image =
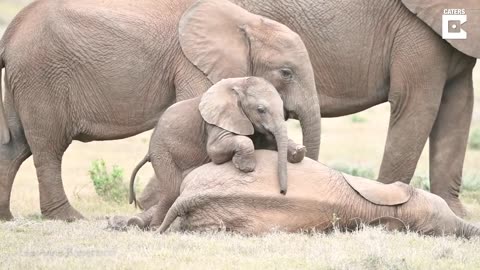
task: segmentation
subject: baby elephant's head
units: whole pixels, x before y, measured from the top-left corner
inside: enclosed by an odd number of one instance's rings
[[[244,78],[232,78],[222,80],[211,87],[202,97],[199,107],[203,119],[208,123],[222,128],[233,133],[241,135],[252,135],[255,131],[270,136],[274,136],[277,144],[279,160],[279,178],[281,189],[281,193],[286,193],[286,185],[287,180],[286,171],[288,140],[287,130],[285,121],[283,101],[273,85],[264,79],[256,77],[246,77]]]
[[[203,96],[199,107],[202,117],[209,123],[240,135],[251,135],[256,131],[263,134],[275,136],[285,128],[285,122],[283,102],[280,96],[272,84],[264,79],[257,77],[247,77],[243,78],[232,78],[222,80],[211,87]]]

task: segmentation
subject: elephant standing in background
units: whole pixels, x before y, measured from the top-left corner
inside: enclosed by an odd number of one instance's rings
[[[375,225],[383,225],[390,230],[409,230],[424,234],[440,236],[444,234],[467,237],[480,236],[480,228],[470,224],[455,215],[443,199],[435,195],[399,182],[391,184],[383,184],[374,181],[337,172],[316,161],[306,158],[303,162],[296,164],[288,164],[289,184],[289,195],[285,197],[279,195],[275,186],[276,178],[276,168],[273,161],[277,159],[276,152],[265,150],[259,150],[255,153],[257,161],[257,170],[247,174],[238,171],[230,162],[220,165],[210,163],[197,168],[185,177],[180,195],[171,208],[158,231],[165,232],[175,219],[179,218],[178,229],[191,231],[224,230],[256,235],[276,231],[298,232],[314,230],[318,232],[329,231],[335,226],[341,229],[354,229],[363,223]]]
[[[430,138],[430,190],[445,200],[456,214],[463,216],[465,211],[459,199],[463,168],[473,108],[473,91],[472,72],[480,52],[480,0],[380,0],[376,1],[358,0],[262,0],[262,5],[255,5],[253,0],[233,0],[238,4],[257,14],[263,15],[283,23],[299,34],[307,47],[312,62],[323,117],[335,117],[355,113],[384,102],[389,102],[391,106],[390,120],[385,149],[378,179],[387,184],[395,181],[410,182],[427,139]],[[467,23],[458,26],[467,31],[467,40],[443,40],[441,36],[444,9],[465,9]]]
[[[48,218],[71,220],[83,217],[70,204],[65,193],[61,176],[62,155],[72,141],[112,140],[128,137],[153,128],[164,110],[173,103],[198,96],[223,78],[238,77],[253,75],[267,79],[275,87],[282,98],[286,117],[299,119],[303,130],[303,140],[310,158],[318,158],[320,138],[320,111],[313,72],[308,53],[300,37],[284,25],[261,16],[256,15],[227,1],[209,0],[193,4],[195,0],[108,0],[104,1],[86,0],[66,0],[62,1],[38,0],[23,9],[10,24],[0,42],[0,70],[5,66],[6,82],[5,99],[0,108],[0,219],[11,219],[10,195],[15,175],[22,162],[32,154],[39,182],[41,213]]]
[[[274,87],[264,79],[255,77],[224,79],[214,85],[200,97],[179,102],[169,107],[161,117],[151,138],[148,152],[146,156],[137,166],[132,174],[130,184],[130,203],[136,201],[134,190],[134,182],[137,171],[148,161],[152,163],[158,183],[157,195],[158,201],[154,206],[141,202],[141,208],[146,209],[146,213],[139,214],[137,219],[133,219],[129,223],[135,222],[140,227],[160,225],[171,206],[180,194],[180,187],[185,175],[199,166],[212,161],[216,164],[221,164],[231,160],[237,169],[243,172],[250,172],[254,170],[256,162],[254,152],[254,142],[269,141],[261,138],[271,137],[275,140],[278,151],[277,170],[278,182],[277,187],[283,195],[287,193],[287,157],[290,162],[299,162],[304,158],[305,148],[288,139],[286,124],[284,120],[283,104],[282,100]],[[144,219],[152,219],[151,224],[142,223]],[[145,215],[153,215],[153,218],[144,218]]]

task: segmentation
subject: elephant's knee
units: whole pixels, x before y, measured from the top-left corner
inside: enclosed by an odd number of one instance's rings
[[[138,216],[134,216],[130,218],[129,218],[127,222],[127,226],[135,226],[139,228],[140,229],[145,229],[148,225],[145,220]]]
[[[237,139],[237,153],[246,155],[253,154],[254,152],[254,146],[253,141],[249,138],[245,136],[238,136]]]

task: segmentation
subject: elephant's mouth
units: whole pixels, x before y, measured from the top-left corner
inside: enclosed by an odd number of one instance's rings
[[[265,133],[266,138],[269,140],[274,140],[275,138],[274,134],[272,132],[268,131]]]
[[[274,132],[269,129],[269,128],[264,125],[260,125],[262,126],[256,128],[257,131],[265,136],[268,140],[272,140],[275,139]]]

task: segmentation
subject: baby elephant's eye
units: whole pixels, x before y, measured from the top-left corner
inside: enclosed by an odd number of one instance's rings
[[[258,105],[257,107],[257,111],[262,114],[266,113],[266,109],[265,106],[261,105]]]
[[[291,69],[287,68],[282,68],[280,71],[280,73],[283,79],[287,80],[291,80],[293,76],[293,73]]]

